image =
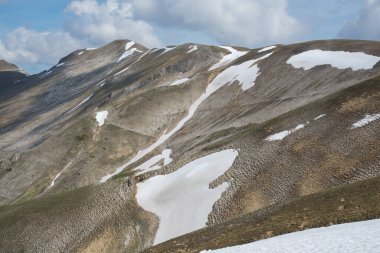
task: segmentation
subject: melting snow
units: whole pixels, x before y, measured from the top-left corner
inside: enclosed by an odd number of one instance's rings
[[[159,227],[154,242],[156,244],[201,228],[205,227],[207,222],[209,213],[211,213],[213,204],[220,198],[222,193],[226,190],[229,184],[226,182],[210,190],[209,184],[227,171],[232,165],[238,154],[237,150],[229,149],[223,151],[217,152],[193,161],[185,165],[174,172],[167,175],[161,175],[153,177],[141,183],[137,184],[137,192],[136,197],[138,204],[146,210],[154,213],[159,217],[160,221]]]
[[[64,63],[60,63],[55,66],[55,67],[59,67],[64,65],[66,63],[62,62]]]
[[[66,113],[64,114],[68,114],[72,112],[78,108],[83,104],[89,100],[93,95],[92,93],[91,95],[86,98],[73,108],[69,111]]]
[[[77,55],[81,55],[85,52],[84,51],[80,51],[80,53],[79,51]]]
[[[41,73],[40,79],[42,79],[51,74],[53,72],[51,70],[46,72],[42,74]]]
[[[231,62],[248,53],[248,51],[239,51],[231,47],[225,46],[220,46],[220,47],[229,51],[231,53],[226,55],[219,61],[219,62],[209,68],[209,72],[210,71],[225,65]]]
[[[176,48],[175,46],[171,47],[165,47],[161,49],[165,49],[164,50],[160,55],[162,55]]]
[[[186,52],[189,53],[196,51],[198,48],[198,46],[197,45],[191,45],[190,47],[189,45],[189,50]]]
[[[131,48],[133,49],[128,50],[121,55],[117,62],[119,62],[124,59],[134,54],[135,52],[142,53],[142,51],[135,48]]]
[[[158,164],[156,164],[162,160],[163,160],[163,164],[164,166],[169,164],[172,162],[172,158],[170,158],[171,153],[171,149],[166,149],[162,151],[162,153],[158,155],[151,158],[150,159],[134,169],[134,170],[138,170],[141,171],[136,174],[138,175],[151,171],[157,170],[161,168],[162,166]]]
[[[105,120],[106,119],[108,115],[108,111],[99,111],[101,112],[97,112],[96,115],[96,119],[98,123],[99,127],[100,127],[104,124]]]
[[[114,76],[118,75],[126,71],[130,68],[130,67],[131,66],[127,67],[118,72],[114,74]]]
[[[277,47],[275,46],[269,46],[264,48],[263,48],[258,51],[258,53],[259,53],[271,50]]]
[[[314,118],[314,120],[317,120],[322,118],[326,116],[326,114],[322,114]]]
[[[125,51],[129,50],[130,48],[136,44],[134,41],[129,41],[131,42],[126,43],[125,47]]]
[[[313,253],[339,253],[337,252],[352,253],[362,252],[369,253],[375,253],[379,252],[380,246],[379,233],[380,235],[380,219],[356,222],[306,230],[282,235],[267,239],[241,245],[214,250],[205,250],[200,253],[250,253],[254,252],[267,253],[302,253],[306,252]]]
[[[243,74],[241,78],[237,77],[235,80],[234,78],[240,74],[229,70],[231,67],[222,72],[217,76],[213,80],[207,87],[205,91],[190,107],[187,116],[180,120],[176,126],[168,133],[165,132],[157,141],[150,146],[138,152],[133,158],[123,165],[117,168],[115,172],[102,177],[100,182],[104,182],[115,175],[116,175],[123,171],[124,168],[137,161],[152,151],[159,146],[164,143],[175,133],[183,127],[185,123],[191,119],[202,102],[204,102],[207,98],[226,84],[236,80],[242,81],[240,80],[246,81],[246,76]],[[268,54],[254,61],[256,62],[270,56],[270,54]],[[244,88],[246,88],[247,84],[243,84]],[[253,82],[248,84],[252,86]]]
[[[339,69],[343,69],[350,68],[353,70],[365,69],[369,69],[373,68],[376,63],[380,60],[380,57],[370,55],[360,52],[331,51],[324,51],[317,49],[315,50],[305,51],[305,52],[295,55],[288,59],[287,63],[292,65],[295,68],[303,68],[304,70],[308,70],[316,66],[326,64]]]
[[[169,86],[174,86],[182,84],[188,81],[190,79],[188,78],[183,78],[178,80],[177,80],[170,84]]]
[[[229,83],[230,84],[234,82],[234,81],[238,81],[241,86],[241,89],[244,91],[254,86],[256,78],[257,78],[260,73],[259,71],[259,67],[255,63],[270,56],[273,53],[269,53],[257,59],[251,60],[241,63],[242,64],[232,66],[228,68],[218,75],[216,78],[220,79],[219,82]]]
[[[378,114],[371,114],[373,115],[366,114],[364,118],[358,121],[352,125],[351,129],[353,129],[365,126],[365,125],[369,124],[369,123],[377,120],[380,119],[380,113]]]
[[[55,182],[60,176],[65,169],[69,167],[72,163],[72,161],[70,162],[56,175],[52,181],[48,188],[49,189],[54,186]]]
[[[85,50],[89,51],[96,50],[98,48],[86,48]]]
[[[264,140],[270,141],[274,141],[283,140],[284,138],[292,133],[297,131],[305,127],[305,125],[304,124],[300,124],[294,128],[290,130],[286,130],[269,136]]]

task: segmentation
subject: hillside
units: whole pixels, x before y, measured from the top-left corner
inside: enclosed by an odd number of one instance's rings
[[[118,40],[97,49],[80,49],[61,59],[57,65],[39,74],[28,76],[12,65],[0,62],[0,223],[0,252],[164,252],[195,252],[234,245],[302,229],[346,222],[379,218],[380,135],[380,42],[338,40],[318,41],[253,49],[238,47],[189,44],[150,49],[129,40]],[[23,76],[16,79],[3,76],[1,69],[9,69]],[[344,205],[344,211],[336,213],[336,206]],[[337,203],[342,199],[351,201],[349,205]],[[282,221],[272,225],[280,216]],[[303,223],[306,209],[307,223]]]

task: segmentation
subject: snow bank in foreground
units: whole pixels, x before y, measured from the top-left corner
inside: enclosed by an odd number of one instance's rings
[[[271,50],[277,47],[275,46],[269,46],[264,48],[263,48],[258,51],[258,53],[259,53]]]
[[[182,84],[188,81],[190,79],[188,78],[183,78],[178,80],[177,80],[170,84],[169,86],[174,86]]]
[[[375,114],[369,115],[370,114],[364,115],[366,116],[362,119],[353,124],[351,128],[353,129],[357,128],[362,127],[376,120],[380,119],[380,112],[379,114]]]
[[[154,242],[156,244],[201,228],[205,227],[213,205],[221,196],[228,186],[228,183],[224,183],[213,189],[210,189],[209,184],[227,171],[232,165],[238,154],[237,150],[229,149],[200,158],[189,163],[170,174],[156,176],[149,179],[144,182],[137,184],[137,192],[136,197],[138,204],[146,210],[152,212],[158,216],[160,220],[159,227]]]
[[[209,68],[209,71],[212,70],[216,69],[227,64],[231,62],[248,53],[248,51],[239,51],[231,47],[224,46],[220,46],[220,47],[229,51],[231,53],[226,55],[219,61],[219,62]]]
[[[108,111],[99,111],[101,112],[97,112],[96,115],[96,119],[98,123],[99,127],[100,127],[104,124],[105,120],[106,119],[108,115]]]
[[[171,152],[172,152],[171,149],[164,149],[161,154],[158,155],[151,158],[139,166],[134,169],[134,170],[138,170],[141,171],[136,174],[137,175],[143,174],[150,171],[159,170],[162,166],[159,164],[158,163],[162,160],[163,160],[163,164],[164,166],[169,164],[172,162],[172,158],[170,158]]]
[[[380,242],[379,238],[380,232],[380,219],[365,221],[343,224],[320,228],[310,229],[303,231],[291,233],[279,236],[242,245],[215,250],[209,250],[203,251],[200,253],[251,253],[255,252],[266,253],[345,253],[355,253],[359,252],[372,253],[378,253],[380,248]]]
[[[372,69],[376,63],[380,60],[380,57],[366,54],[361,52],[330,51],[324,51],[317,49],[315,50],[311,50],[295,55],[288,59],[287,63],[292,65],[295,68],[303,68],[304,70],[308,70],[316,66],[326,64],[339,69],[343,69],[350,68],[354,70],[365,69]]]
[[[304,124],[300,124],[294,128],[290,130],[286,130],[269,136],[264,140],[270,141],[274,141],[283,140],[284,138],[292,133],[297,131],[305,127],[305,125]]]

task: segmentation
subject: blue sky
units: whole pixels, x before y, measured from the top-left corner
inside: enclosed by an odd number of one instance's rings
[[[80,48],[101,46],[115,39],[131,39],[149,47],[154,47],[191,42],[203,44],[232,44],[253,48],[276,43],[291,43],[310,40],[342,38],[380,40],[380,0],[215,0],[211,1],[197,0],[40,0],[0,0],[0,58],[17,64],[31,73],[36,73],[57,63],[60,58],[75,50]]]

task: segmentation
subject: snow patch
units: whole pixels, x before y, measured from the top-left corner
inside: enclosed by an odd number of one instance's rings
[[[190,47],[189,45],[189,50],[187,51],[187,55],[188,54],[197,50],[198,50],[198,46],[196,45],[191,45]]]
[[[175,46],[171,47],[165,47],[158,50],[160,50],[164,49],[164,51],[159,55],[162,55],[166,53],[171,51],[177,47]]]
[[[78,52],[77,56],[78,54],[78,56],[83,54],[85,52],[83,51],[79,51],[81,52]]]
[[[189,80],[191,79],[188,78],[184,78],[177,80],[170,84],[169,86],[174,86],[182,84],[188,81]]]
[[[275,141],[282,140],[286,137],[292,133],[293,133],[305,127],[305,125],[304,124],[300,124],[294,128],[290,130],[286,130],[269,136],[264,140],[271,141]]]
[[[218,46],[221,48],[228,50],[230,53],[224,56],[223,57],[220,61],[209,68],[209,71],[216,69],[225,65],[231,62],[248,53],[248,51],[239,51],[231,47],[225,46]]]
[[[106,119],[108,115],[108,111],[99,111],[101,112],[97,112],[96,115],[96,119],[98,123],[99,127],[100,127],[104,124],[105,120]]]
[[[314,122],[315,121],[322,118],[326,116],[326,114],[322,114],[314,118]]]
[[[105,83],[105,80],[103,80],[101,81],[95,85],[98,86],[103,87]]]
[[[162,159],[163,161],[163,166],[167,165],[171,163],[173,159],[171,158],[170,157],[172,151],[170,150],[172,149],[164,149],[161,154],[158,155],[151,158],[139,166],[134,169],[140,171],[136,174],[138,175],[143,174],[147,172],[157,170],[161,168],[162,166],[158,164]]]
[[[358,121],[352,125],[351,129],[359,128],[364,126],[370,123],[379,119],[380,119],[380,113],[378,114],[366,114],[364,118]]]
[[[258,53],[259,53],[271,50],[277,47],[275,46],[269,46],[264,48],[263,48],[258,51]]]
[[[154,242],[156,244],[201,228],[205,227],[207,222],[209,213],[211,213],[213,204],[220,198],[222,193],[226,190],[229,184],[226,182],[212,189],[209,188],[210,183],[226,172],[232,165],[238,154],[237,150],[230,149],[217,152],[193,161],[185,165],[174,172],[169,174],[156,176],[137,184],[137,192],[136,197],[138,204],[146,210],[154,213],[159,217],[160,221],[159,227]]]
[[[60,63],[55,66],[55,67],[59,67],[64,65],[66,63],[62,62],[64,63]]]
[[[303,68],[304,70],[308,70],[316,66],[323,65],[330,65],[335,68],[342,69],[350,68],[355,71],[361,69],[372,69],[376,63],[380,60],[380,57],[367,54],[360,52],[331,51],[325,51],[317,49],[315,50],[310,50],[293,56],[287,60],[287,63],[292,65],[295,68]]]
[[[84,50],[91,51],[96,50],[98,48],[87,48]]]
[[[130,48],[136,44],[134,41],[129,41],[131,42],[127,42],[125,46],[125,51],[129,50]]]
[[[116,76],[126,71],[130,68],[130,67],[131,66],[127,67],[118,72],[113,75]]]
[[[117,62],[119,62],[124,59],[127,58],[132,55],[136,52],[138,53],[142,53],[142,51],[135,48],[131,48],[133,49],[128,50],[122,54],[119,58]]]
[[[86,98],[83,100],[77,105],[69,111],[66,113],[64,114],[68,114],[72,112],[78,108],[83,104],[89,100],[93,95],[92,93],[91,95]]]
[[[244,91],[254,86],[256,78],[260,75],[259,68],[256,63],[261,60],[268,57],[273,53],[269,53],[257,59],[247,61],[240,64],[232,66],[226,69],[215,78],[220,79],[217,81],[226,83],[231,84],[235,81],[238,81],[241,86],[241,89]]]
[[[254,252],[267,253],[302,253],[306,252],[313,253],[336,253],[340,252],[351,253],[363,252],[368,253],[375,253],[379,252],[380,246],[380,241],[378,237],[380,233],[380,218],[374,220],[362,221],[306,230],[297,232],[290,233],[246,244],[214,250],[205,250],[200,253],[250,253]]]
[[[53,72],[50,70],[40,75],[40,79],[42,79],[51,74]]]
[[[56,175],[52,181],[48,188],[49,189],[54,186],[57,179],[59,178],[63,171],[67,169],[72,163],[72,161],[70,162]]]

